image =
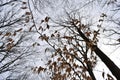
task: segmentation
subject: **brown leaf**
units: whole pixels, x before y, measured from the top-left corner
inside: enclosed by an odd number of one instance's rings
[[[43,32],[43,29],[41,25],[38,30],[42,30]]]
[[[31,31],[33,27],[30,27],[29,32]]]
[[[41,23],[45,22],[43,21],[45,20],[41,20]]]
[[[47,23],[47,29],[51,28],[50,27]]]
[[[40,68],[39,66],[37,73],[38,71],[38,75],[42,70],[43,72],[44,68],[40,66]]]
[[[29,16],[26,16],[25,21],[27,24],[30,20]]]
[[[62,59],[60,58],[56,59],[59,61]]]
[[[26,2],[22,2],[22,4],[26,4]]]
[[[99,19],[99,22],[103,22],[103,19]]]
[[[69,48],[70,53],[72,51],[74,51],[74,48]]]
[[[57,29],[56,31],[53,33],[57,33]]]
[[[11,34],[12,33],[8,32],[3,36],[10,36]]]
[[[34,47],[35,47],[36,43],[36,42],[31,45]]]
[[[76,68],[79,66],[75,63],[73,63],[73,66]]]
[[[70,73],[71,72],[71,68],[67,68],[66,71],[66,72]]]
[[[87,32],[85,33],[87,37],[89,37],[91,33],[92,32]]]
[[[105,74],[106,73],[102,72],[102,76],[104,79]]]
[[[54,62],[51,64],[55,66],[54,67],[58,64],[55,62]]]
[[[51,34],[51,37],[54,37],[54,34]]]
[[[99,17],[107,17],[107,16],[105,13],[101,13],[103,14]]]
[[[61,52],[61,49],[59,47],[56,51],[57,53]]]
[[[12,38],[8,38],[8,41],[12,42],[14,40]]]
[[[45,20],[45,22],[48,22],[50,18],[51,17],[46,17]]]
[[[45,50],[45,54],[48,50],[49,52],[49,48],[46,48]]]
[[[27,7],[21,7],[21,9],[27,9]]]
[[[53,61],[49,60],[47,64],[48,65]]]
[[[25,15],[30,15],[31,13],[30,12],[26,12]]]
[[[100,26],[102,25],[97,25],[98,28],[102,27]]]
[[[18,32],[22,31],[23,28],[21,28],[17,30],[15,31]]]
[[[7,46],[7,51],[11,50],[14,45],[13,43],[9,43],[5,46]]]
[[[67,51],[66,44],[63,49],[63,51]]]
[[[120,38],[116,40],[118,41],[119,42],[120,42]]]
[[[16,36],[16,30],[13,34],[13,36]]]
[[[77,56],[78,56],[77,52],[75,50],[74,55]]]

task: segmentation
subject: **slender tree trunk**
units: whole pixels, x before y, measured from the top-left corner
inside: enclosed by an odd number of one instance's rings
[[[92,79],[92,80],[96,80],[95,76],[93,72],[93,70],[91,64],[88,60],[87,55],[84,55],[84,57],[87,62],[87,70]]]
[[[113,61],[100,50],[97,46],[98,45],[92,45],[92,47],[94,51],[98,56],[104,63],[109,69],[114,76],[115,76],[117,80],[120,80],[120,71],[119,67],[116,66]],[[78,31],[80,36],[84,39],[86,43],[90,43],[90,40],[82,33],[80,29],[76,27]]]
[[[87,66],[88,70],[87,70],[90,75],[92,79],[92,80],[96,80],[96,79],[93,72],[92,68],[89,66],[92,66],[87,64]]]

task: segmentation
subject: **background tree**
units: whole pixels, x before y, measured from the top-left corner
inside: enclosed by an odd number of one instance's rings
[[[30,14],[31,13],[27,12],[27,6],[26,8],[27,3],[20,0],[0,0],[0,79],[15,79],[21,76],[21,79],[25,77],[25,75],[29,75],[26,72],[31,70],[31,67],[26,67],[31,65],[28,65],[28,63],[25,63],[29,60],[29,56],[32,55],[33,52],[35,52],[33,48],[34,45],[32,44],[35,44],[35,41],[33,41],[31,35],[33,32],[30,33],[29,30],[26,25],[30,22],[29,16]],[[24,77],[22,76],[20,75],[24,75]],[[31,43],[31,44],[29,43],[30,41]]]

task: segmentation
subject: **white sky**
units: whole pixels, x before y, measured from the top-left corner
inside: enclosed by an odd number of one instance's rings
[[[83,6],[85,2],[86,3],[88,3],[86,2],[91,0],[77,0],[73,1],[74,0],[69,0],[70,5],[68,7],[67,3],[61,4],[61,0],[57,1],[59,2],[55,1],[56,2],[52,3],[53,4],[53,8],[51,9],[49,6],[45,8],[42,15],[36,11],[34,12],[36,13],[33,13],[35,17],[36,20],[39,20],[35,23],[39,23],[42,18],[43,20],[45,16],[49,16],[55,20],[59,19],[59,17],[63,17],[65,12],[64,13],[64,9],[68,10],[69,11],[77,9],[80,11],[77,11],[81,14],[80,15],[88,16],[86,17],[91,18],[87,20],[90,21],[88,20],[93,19],[93,23],[94,22],[98,21],[101,13],[105,13],[109,15],[108,16],[112,14],[112,12],[110,10],[111,7],[106,9],[107,8],[103,8],[99,7],[99,3],[96,2],[95,4],[94,2],[92,6],[83,8],[79,10],[79,8]],[[112,47],[108,45],[106,45],[102,44],[108,41],[108,40],[104,38],[100,38],[99,44],[98,45],[101,50],[107,55],[108,55],[109,59],[110,57],[112,61],[120,68],[120,50],[119,50],[120,48],[116,47],[117,46]],[[98,80],[105,80],[103,79],[102,79],[102,75],[101,71],[103,71],[103,68],[106,73],[110,73],[110,72],[100,60],[99,60],[97,65],[94,71],[95,73],[95,75],[97,79]],[[42,47],[39,49],[41,53],[39,56],[37,56],[37,59],[38,61],[34,63],[30,63],[31,64],[35,64],[33,65],[40,66],[38,65],[44,66],[45,64],[45,62],[40,60],[46,58],[47,54],[45,55],[41,55],[43,52],[44,54],[44,49],[42,49],[46,47]],[[37,41],[37,37],[35,36],[37,36],[35,33],[34,37],[36,37],[35,41]],[[42,42],[39,43],[44,46],[44,43]],[[98,29],[95,27],[93,27],[93,29]],[[35,77],[37,76],[38,77],[37,75],[32,75]],[[34,62],[34,58],[33,61],[31,60],[32,61],[30,62]],[[104,35],[101,35],[101,36],[102,37]],[[116,15],[119,16],[119,15],[120,14]],[[41,77],[44,75],[40,74],[42,75]],[[36,57],[36,56],[32,56],[35,57]],[[105,33],[101,33],[103,34]],[[100,75],[101,77],[99,77]],[[36,79],[37,80],[37,77]],[[38,79],[39,80],[39,78]]]

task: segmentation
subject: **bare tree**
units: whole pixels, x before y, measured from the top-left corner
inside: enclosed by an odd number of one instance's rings
[[[29,46],[25,44],[27,44],[30,40],[29,32],[26,28],[25,30],[25,25],[28,21],[28,18],[29,12],[25,12],[26,7],[26,3],[24,2],[19,1],[21,0],[11,0],[7,1],[7,0],[5,1],[1,0],[0,3],[0,75],[2,76],[2,74],[8,74],[5,76],[3,76],[3,78],[6,77],[4,78],[9,77],[10,79],[11,73],[12,72],[16,72],[14,71],[18,70],[19,66],[26,67],[22,64],[25,64],[25,58],[26,58],[30,55],[32,51],[30,47],[33,45],[31,43]],[[2,77],[0,77],[1,78],[2,80]],[[25,45],[23,45],[24,43]]]

